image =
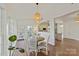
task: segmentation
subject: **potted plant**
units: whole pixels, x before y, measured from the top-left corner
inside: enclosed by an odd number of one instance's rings
[[[11,43],[8,49],[9,51],[10,49],[10,54],[11,56],[11,51],[15,49],[16,48],[12,46],[12,43],[16,41],[17,37],[16,35],[11,35],[9,38],[9,40]]]

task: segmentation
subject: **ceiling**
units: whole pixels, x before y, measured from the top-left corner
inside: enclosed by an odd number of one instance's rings
[[[41,14],[43,18],[44,19],[48,19],[46,20],[52,19],[59,16],[63,15],[76,10],[79,10],[79,4],[75,3],[77,4],[67,3],[40,3],[39,6],[39,11]],[[37,9],[36,8],[36,4],[32,3],[15,3],[17,4],[13,3],[8,3],[10,4],[6,3],[8,4],[4,4],[0,5],[4,8],[5,8],[7,15],[7,17],[10,17],[16,19],[28,19],[26,20],[30,19],[33,19],[33,16]]]

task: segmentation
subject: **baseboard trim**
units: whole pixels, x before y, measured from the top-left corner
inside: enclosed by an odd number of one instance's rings
[[[68,38],[62,38],[64,39],[75,40],[79,41],[78,39]]]

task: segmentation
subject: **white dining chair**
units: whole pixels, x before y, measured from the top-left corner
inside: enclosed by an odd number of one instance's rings
[[[38,51],[43,50],[41,49],[45,49],[46,55],[48,55],[48,46],[49,34],[48,32],[41,32],[39,33],[40,35],[38,36],[42,38],[40,39],[44,39],[39,41],[38,42]]]
[[[34,52],[36,57],[37,55],[37,40],[35,36],[31,36],[30,38],[29,36],[28,43],[28,55],[30,55],[30,53]]]

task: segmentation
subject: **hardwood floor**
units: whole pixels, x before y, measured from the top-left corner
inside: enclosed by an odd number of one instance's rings
[[[67,55],[74,56],[79,56],[79,41],[78,40],[70,39],[65,38],[63,42],[63,55]]]
[[[53,46],[49,44],[48,45],[48,56],[74,56],[79,56],[79,48],[78,44],[79,46],[79,41],[77,40],[69,39],[65,38],[64,37],[63,42],[59,40],[56,40],[56,44],[57,45]],[[21,53],[18,51],[17,50],[15,56],[26,56],[26,54],[25,53]],[[46,53],[39,52],[38,55],[39,56],[47,56],[47,55],[44,54]]]
[[[56,47],[55,45],[56,49],[56,55],[63,56],[79,56],[79,48],[78,44],[79,46],[79,41],[77,40],[65,38],[64,37],[63,42],[59,41],[56,42]]]

